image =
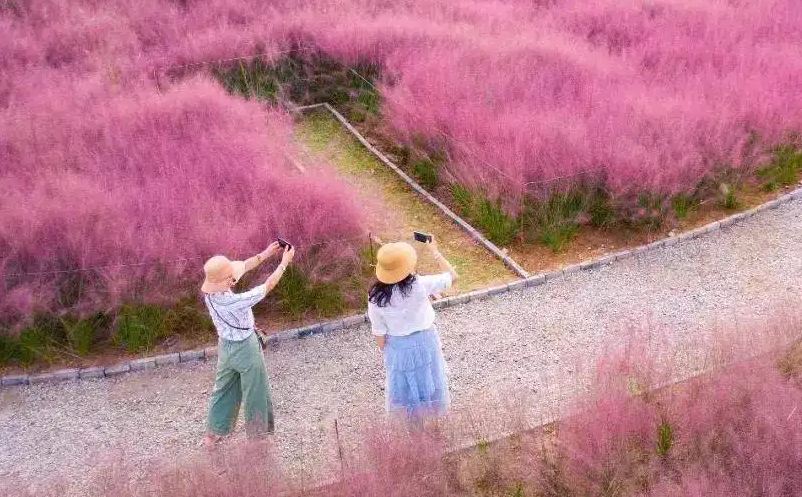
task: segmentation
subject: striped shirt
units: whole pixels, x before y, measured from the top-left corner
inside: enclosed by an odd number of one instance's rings
[[[247,339],[254,331],[254,316],[251,308],[264,298],[267,293],[266,284],[261,284],[246,292],[236,294],[229,290],[224,292],[206,294],[204,299],[210,315],[219,336],[224,339],[234,341],[241,341]]]

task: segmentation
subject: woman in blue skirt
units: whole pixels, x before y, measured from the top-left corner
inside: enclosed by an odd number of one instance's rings
[[[457,276],[455,270],[439,252],[433,237],[425,244],[433,254],[441,270],[441,274],[429,275],[415,275],[417,253],[411,245],[403,242],[385,244],[377,251],[376,281],[369,291],[368,314],[377,343],[383,355],[386,372],[386,403],[388,412],[404,412],[410,418],[443,414],[448,408],[450,400],[446,366],[443,355],[440,339],[435,326],[435,312],[428,297],[449,288]]]

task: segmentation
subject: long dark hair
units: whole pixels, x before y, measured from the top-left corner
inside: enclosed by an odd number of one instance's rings
[[[398,288],[404,298],[407,296],[412,285],[416,278],[415,274],[411,274],[402,280],[393,284],[388,284],[378,281],[374,282],[369,291],[369,302],[374,304],[380,307],[384,307],[388,305],[392,296],[394,288]]]

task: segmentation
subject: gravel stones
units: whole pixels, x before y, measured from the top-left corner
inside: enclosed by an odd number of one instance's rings
[[[449,367],[454,416],[460,416],[473,407],[486,405],[519,410],[529,421],[547,420],[563,411],[576,393],[588,387],[596,358],[627,344],[634,335],[650,337],[659,353],[669,354],[678,375],[698,371],[705,356],[703,337],[720,324],[768,317],[783,303],[797,300],[802,288],[802,200],[762,211],[732,226],[590,270],[571,272],[545,284],[538,277],[526,282],[528,288],[455,305],[460,296],[438,313],[438,325]],[[85,474],[97,463],[100,452],[124,445],[126,461],[144,468],[153,457],[177,458],[197,452],[215,372],[214,360],[196,361],[152,369],[156,360],[130,362],[131,374],[114,376],[113,368],[105,368],[106,380],[36,384],[10,388],[0,398],[0,480],[17,479],[33,486],[45,475],[60,473],[71,479],[69,492],[80,496]],[[303,340],[288,340],[266,354],[276,416],[275,451],[282,467],[304,470],[326,466],[337,449],[332,427],[337,419],[344,451],[352,450],[366,424],[384,417],[382,360],[367,324],[343,331],[330,334],[313,333]],[[500,430],[500,416],[481,430]],[[216,346],[203,350],[206,359],[216,356]],[[60,373],[73,378],[77,372]]]

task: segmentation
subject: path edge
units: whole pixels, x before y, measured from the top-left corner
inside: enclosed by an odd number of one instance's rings
[[[481,289],[437,300],[432,303],[436,310],[488,298],[496,295],[541,285],[580,271],[590,270],[688,241],[709,233],[716,232],[750,218],[761,212],[775,209],[796,199],[802,199],[802,186],[749,210],[735,214],[687,232],[633,248],[551,271],[528,276],[506,284]],[[37,374],[13,374],[0,377],[0,388],[91,379],[98,379],[117,376],[131,372],[171,365],[210,360],[217,358],[217,346],[209,346],[202,348],[182,351],[141,358],[110,365],[85,368],[70,368]],[[368,323],[367,313],[361,313],[342,318],[280,331],[270,336],[268,340],[269,348],[276,348],[282,342],[321,335],[327,336],[333,333]],[[321,104],[316,107],[324,107],[329,104]]]

